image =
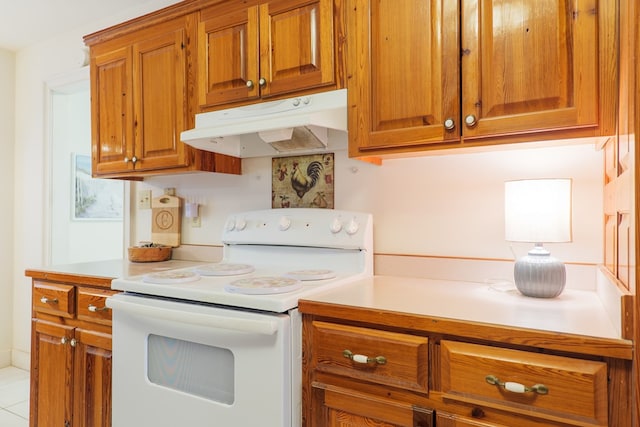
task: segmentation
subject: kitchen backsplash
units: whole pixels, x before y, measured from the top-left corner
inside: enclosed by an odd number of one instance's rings
[[[513,257],[525,255],[531,245],[523,243],[512,243],[504,241],[504,181],[523,178],[564,177],[573,179],[573,242],[547,245],[553,255],[568,263],[592,265],[602,263],[603,156],[591,140],[582,144],[445,155],[386,160],[379,166],[348,158],[346,152],[335,152],[335,209],[372,212],[374,219],[374,252],[380,255],[496,261],[509,265]],[[140,189],[151,189],[154,196],[162,194],[164,188],[175,187],[177,196],[200,205],[200,227],[193,227],[183,218],[182,245],[203,246],[219,246],[222,227],[227,216],[238,211],[271,208],[272,158],[243,159],[243,174],[239,176],[216,174],[198,174],[150,178],[141,183],[132,184],[132,201]],[[132,243],[150,238],[151,210],[141,210],[132,202]],[[481,271],[474,275],[473,268],[469,275],[479,281],[490,279],[489,275]],[[502,274],[497,269],[495,277],[500,278]]]

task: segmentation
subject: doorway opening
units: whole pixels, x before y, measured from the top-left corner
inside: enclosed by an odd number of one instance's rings
[[[49,170],[47,175],[48,205],[48,239],[45,260],[49,265],[55,265],[123,258],[124,191],[125,183],[118,180],[91,179],[90,157],[91,153],[91,123],[89,77],[88,66],[67,76],[48,82],[48,99],[49,115],[48,120],[49,140],[47,156]]]

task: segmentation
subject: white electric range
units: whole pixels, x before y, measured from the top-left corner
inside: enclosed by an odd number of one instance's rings
[[[213,419],[218,426],[260,425],[270,427],[298,427],[301,421],[301,320],[297,310],[297,301],[373,274],[373,227],[371,214],[321,209],[273,209],[238,213],[229,217],[222,232],[223,256],[222,262],[114,280],[111,288],[123,292],[110,298],[107,304],[113,311],[113,427],[145,425],[167,426],[181,424],[192,427],[210,425]]]

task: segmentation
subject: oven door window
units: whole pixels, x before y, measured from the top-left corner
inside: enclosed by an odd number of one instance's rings
[[[233,353],[228,349],[157,335],[148,335],[147,368],[147,376],[149,381],[155,384],[221,403],[231,405],[234,401],[234,366],[235,362]]]

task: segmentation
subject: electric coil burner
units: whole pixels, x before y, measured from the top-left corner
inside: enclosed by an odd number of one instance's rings
[[[285,312],[296,307],[299,299],[355,279],[372,275],[372,220],[369,214],[336,210],[314,209],[274,209],[239,213],[228,218],[222,234],[223,248],[223,258],[220,262],[201,265],[195,268],[159,272],[140,277],[114,281],[112,288],[138,294],[276,312]]]

